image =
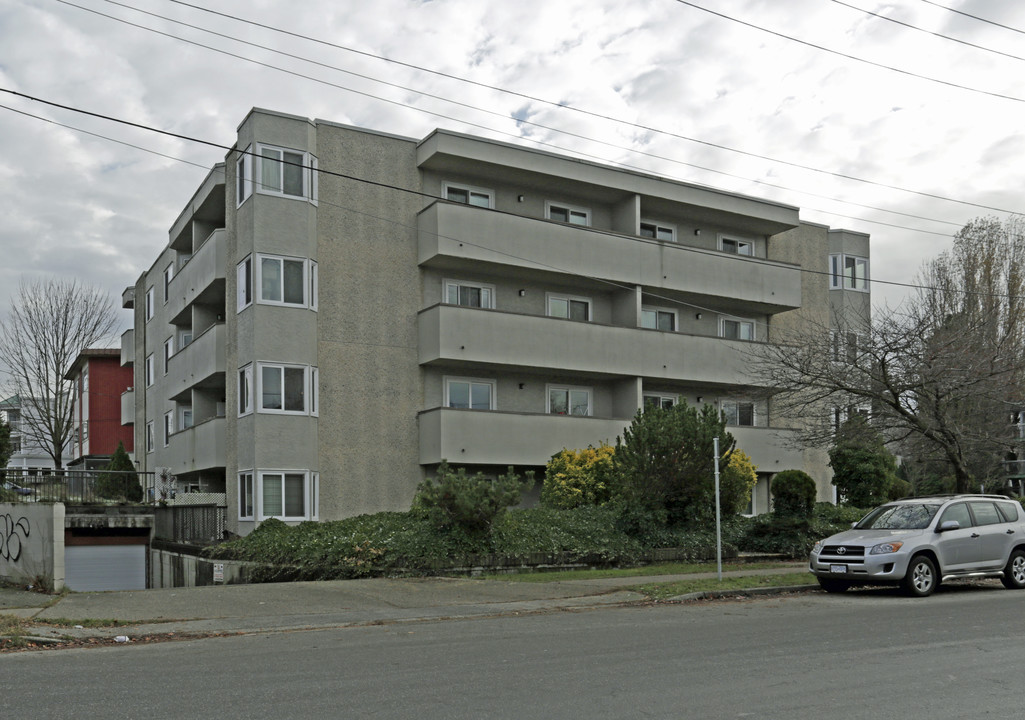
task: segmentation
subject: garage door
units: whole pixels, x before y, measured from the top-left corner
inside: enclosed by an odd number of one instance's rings
[[[146,545],[73,545],[65,547],[65,582],[67,587],[74,591],[139,590],[146,588],[145,565]]]

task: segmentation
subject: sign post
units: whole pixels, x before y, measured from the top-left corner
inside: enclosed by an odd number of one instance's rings
[[[719,438],[715,436],[713,445],[714,449],[715,496],[716,528],[717,560],[717,575],[718,581],[722,582],[722,543],[721,534],[720,491],[719,456]]]

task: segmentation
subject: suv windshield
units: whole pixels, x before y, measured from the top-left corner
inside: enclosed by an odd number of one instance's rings
[[[873,510],[854,526],[858,529],[886,529],[891,530],[922,529],[927,528],[940,507],[935,504],[902,504],[884,506]]]

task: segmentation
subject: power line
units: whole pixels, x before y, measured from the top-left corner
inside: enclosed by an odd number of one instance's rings
[[[962,85],[952,82],[919,74],[873,61],[829,48],[751,23],[739,19],[698,5],[687,0],[674,0],[678,3],[757,30],[828,53],[871,66],[934,83],[989,96],[1021,103],[1025,103],[1025,98],[1021,98]]]
[[[948,11],[954,13],[985,23],[1017,33],[1021,34],[1025,34],[1025,30],[1023,30],[989,20],[985,18],[955,9],[931,0],[921,0],[923,2]]]
[[[1012,59],[1021,61],[1025,61],[1023,57],[1000,51],[963,40],[945,35],[916,26],[912,24],[852,5],[842,0],[832,0],[832,2],[886,21],[901,26],[936,37],[977,49],[1003,56]]]
[[[196,138],[114,117],[48,101],[0,86],[0,91],[40,103],[139,129],[252,157],[258,157],[256,152],[240,150],[235,147]],[[283,159],[276,162],[299,167],[305,170],[414,195],[433,201],[447,199],[429,193],[326,169],[288,161]],[[679,244],[664,244],[659,241],[602,230],[597,228],[580,226],[579,229],[590,233],[624,238],[634,242],[665,247],[675,250],[715,256],[721,256],[718,251]],[[539,261],[512,255],[506,252],[474,243],[463,238],[445,238],[484,249],[555,270],[559,272],[600,282],[609,282],[564,269],[546,265]],[[328,205],[409,228],[411,227],[395,220],[372,215],[346,206],[324,201]],[[872,279],[871,283],[916,289],[941,290],[932,287],[900,282]],[[831,276],[830,272],[795,266],[795,270],[805,274]],[[490,212],[516,217],[523,216],[490,208]],[[689,305],[679,300],[664,298],[673,302]],[[142,148],[137,148],[146,152],[161,154]],[[78,129],[70,126],[64,126],[74,130]],[[104,139],[109,139],[104,136],[96,135]]]
[[[316,43],[507,94],[650,132],[807,171],[939,200],[1012,215],[1015,211],[920,191],[830,171],[702,140],[548,100],[354,49],[194,5],[180,0],[168,1],[240,22]],[[506,115],[353,72],[264,46],[129,6],[114,0],[103,1],[181,25],[365,79],[515,121],[633,153],[765,186],[878,211],[955,226],[960,223],[934,219],[879,207],[851,202],[693,164],[555,128],[524,119],[511,118]],[[559,150],[566,151],[557,145],[488,127],[383,98],[257,61],[137,24],[62,0],[56,1],[106,18],[272,69],[399,106]],[[930,234],[940,233],[864,219],[810,207],[806,209],[871,223]],[[572,151],[585,157],[631,169],[641,169],[616,161],[612,161],[579,151]]]

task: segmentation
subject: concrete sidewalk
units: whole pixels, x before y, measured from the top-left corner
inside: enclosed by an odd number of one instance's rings
[[[165,634],[188,635],[222,634],[341,627],[383,623],[492,616],[617,605],[644,601],[645,596],[625,588],[646,583],[717,577],[712,573],[539,582],[517,582],[498,579],[436,578],[373,579],[221,586],[128,591],[73,593],[57,598],[22,589],[0,588],[0,613],[40,621],[72,621],[58,626],[39,625],[32,631],[41,637],[104,638]],[[724,576],[771,575],[798,572],[805,566],[803,562],[782,568],[723,572]],[[118,620],[118,626],[94,628],[74,628],[75,623]]]

